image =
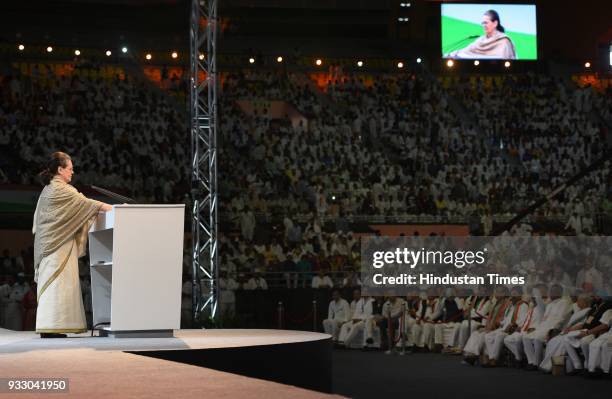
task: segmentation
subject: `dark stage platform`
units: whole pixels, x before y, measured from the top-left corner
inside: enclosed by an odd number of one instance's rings
[[[293,397],[304,398],[328,396],[332,389],[332,347],[329,335],[309,332],[277,330],[176,330],[174,338],[122,338],[92,337],[88,334],[76,334],[64,339],[42,339],[32,332],[18,332],[0,329],[0,377],[53,377],[69,379],[70,397],[208,397]],[[19,394],[19,398],[34,397],[38,395]]]

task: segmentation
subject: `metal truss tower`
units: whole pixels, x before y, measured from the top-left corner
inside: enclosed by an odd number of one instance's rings
[[[217,79],[216,60],[217,0],[191,0],[190,35],[190,107],[192,156],[191,160],[192,228],[192,256],[193,278],[192,307],[194,324],[214,317],[217,309],[218,287],[218,254],[217,235],[218,213],[217,178]]]

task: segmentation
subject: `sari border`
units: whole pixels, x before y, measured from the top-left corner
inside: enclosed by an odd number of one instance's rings
[[[87,332],[88,330],[84,328],[59,328],[57,329],[37,329],[36,328],[35,333],[80,333]]]
[[[53,273],[41,288],[40,292],[37,296],[37,302],[39,301],[42,295],[53,281],[55,281],[65,268],[70,257],[74,246],[74,241],[73,241],[70,248],[69,252],[58,269]]]

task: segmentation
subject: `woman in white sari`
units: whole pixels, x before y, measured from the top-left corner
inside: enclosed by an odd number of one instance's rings
[[[34,246],[34,279],[37,283],[37,296],[38,304],[36,318],[36,331],[44,338],[66,337],[65,333],[78,333],[87,331],[78,271],[78,258],[85,254],[88,230],[100,211],[110,211],[113,206],[87,198],[76,190],[70,183],[74,172],[71,159],[66,153],[56,152],[51,155],[46,169],[41,173],[45,186],[40,195],[34,216],[33,231],[35,235]]]
[[[498,13],[494,10],[489,10],[484,13],[482,23],[484,35],[479,37],[473,43],[466,47],[446,54],[444,58],[491,59],[501,59],[508,60],[517,58],[514,44],[508,35],[506,35],[504,27],[501,25]]]

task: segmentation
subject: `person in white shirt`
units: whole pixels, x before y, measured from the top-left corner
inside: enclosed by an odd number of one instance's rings
[[[612,310],[610,301],[603,301],[598,305],[599,313],[597,310],[589,315],[585,321],[584,328],[573,340],[566,339],[565,346],[571,361],[565,365],[571,373],[572,367],[576,370],[583,369],[581,361],[575,350],[576,346],[580,346],[585,359],[584,366],[589,373],[595,373],[598,367],[605,371],[606,370],[603,361],[605,357],[603,348],[608,346],[608,341],[612,336],[609,331],[612,324]],[[609,358],[608,360],[608,371],[609,369]],[[607,309],[603,313],[602,309]]]
[[[24,282],[23,273],[21,273],[16,282],[14,276],[9,277],[9,283],[10,289],[6,298],[5,311],[5,328],[12,330],[18,331],[22,330],[23,311],[22,304],[23,297],[30,289],[28,284]]]
[[[512,308],[512,303],[511,298],[508,297],[510,291],[504,286],[498,286],[495,290],[495,305],[491,307],[487,315],[485,315],[486,322],[485,326],[481,326],[471,334],[463,350],[464,360],[467,363],[473,365],[482,352],[485,346],[485,335],[490,332],[496,330],[500,325],[507,314],[508,308]]]
[[[591,258],[586,258],[584,262],[584,266],[577,274],[576,282],[576,286],[588,292],[595,292],[603,288],[603,277],[601,272],[595,267]]]
[[[588,315],[592,311],[591,308],[592,299],[590,295],[582,294],[577,299],[575,306],[576,308],[561,332],[547,341],[543,360],[538,367],[545,372],[550,372],[552,369],[552,358],[558,356],[566,355],[565,342],[569,337],[573,337],[572,341],[574,341],[577,336],[581,334],[581,330]]]
[[[327,275],[326,270],[320,269],[318,274],[313,277],[312,282],[311,284],[312,288],[317,289],[333,288],[334,284],[330,277]]]
[[[353,315],[351,316],[351,320],[342,325],[338,341],[346,347],[350,347],[353,343],[360,333],[364,333],[366,319],[372,315],[372,306],[373,298],[364,296],[357,301]]]
[[[329,305],[328,310],[328,315],[327,319],[323,320],[323,326],[325,333],[332,335],[332,341],[335,343],[338,339],[340,328],[343,324],[350,320],[351,315],[350,311],[350,307],[347,301],[341,297],[339,290],[334,290],[332,293],[332,300]]]
[[[244,284],[243,289],[248,290],[268,290],[268,286],[266,280],[265,280],[260,272],[257,272]]]
[[[505,346],[512,354],[516,365],[519,365],[522,361],[524,357],[524,353],[522,344],[522,340],[525,335],[535,330],[539,323],[543,314],[542,310],[536,307],[535,303],[530,294],[524,294],[521,301],[528,304],[528,309],[527,313],[521,321],[517,317],[516,325],[517,325],[516,329],[504,338],[503,342]],[[542,285],[540,289],[545,290],[546,286]]]
[[[384,303],[382,311],[383,319],[378,324],[382,331],[386,331],[386,334],[382,334],[383,341],[387,340],[387,344],[382,346],[388,348],[386,353],[390,354],[394,351],[395,345],[395,336],[400,328],[401,316],[405,313],[406,307],[406,303],[404,299],[399,297],[392,296],[387,299],[388,300]],[[401,335],[404,332],[400,332]]]
[[[420,340],[416,343],[419,348],[427,348],[431,351],[434,351],[435,341],[435,331],[434,324],[442,314],[444,299],[442,296],[437,296],[437,290],[434,288],[429,288],[428,297],[426,305],[426,309],[424,315],[421,319],[419,324],[421,328]]]
[[[348,271],[346,276],[343,280],[342,285],[342,287],[358,287],[362,285],[362,283],[357,274],[353,271]]]
[[[486,317],[491,307],[495,305],[495,297],[486,295],[487,291],[482,287],[479,288],[478,296],[468,297],[464,304],[464,319],[458,327],[459,328],[458,339],[455,348],[453,348],[452,353],[462,353],[463,350],[471,334],[486,322]]]
[[[235,316],[235,306],[236,302],[235,291],[239,288],[239,284],[235,280],[234,278],[225,271],[221,271],[221,275],[218,282],[219,286],[219,300],[220,314],[224,316],[231,317]]]
[[[529,303],[522,301],[522,288],[518,287],[514,287],[511,291],[512,299],[511,297],[512,304],[505,316],[499,328],[486,334],[484,338],[485,342],[485,352],[488,358],[488,362],[487,366],[496,366],[504,344],[504,339],[510,334],[516,331],[525,321],[529,313]]]
[[[563,289],[560,285],[553,285],[550,290],[550,296],[551,302],[545,304],[539,290],[535,289],[533,295],[538,307],[544,308],[542,319],[537,328],[523,337],[523,347],[528,363],[527,370],[537,370],[543,359],[543,354],[544,344],[547,339],[550,330],[561,328],[567,320],[572,310],[572,305],[567,297],[562,297]]]

